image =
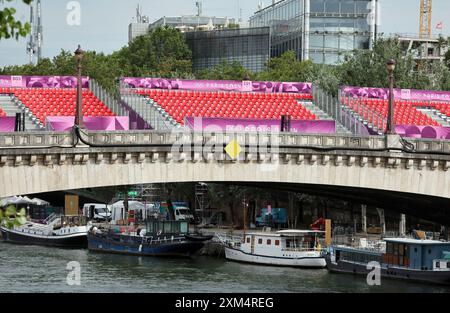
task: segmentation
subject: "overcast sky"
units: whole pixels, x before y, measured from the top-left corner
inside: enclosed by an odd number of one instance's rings
[[[68,11],[67,6],[70,1],[62,0],[42,0],[44,39],[43,53],[44,57],[52,57],[60,52],[62,48],[68,50],[75,50],[79,42],[85,50],[94,50],[109,53],[127,44],[128,36],[128,25],[136,14],[136,7],[138,3],[142,6],[144,14],[149,16],[152,22],[162,16],[190,15],[196,13],[195,0],[79,0],[81,7],[81,26],[69,26],[67,22]],[[419,6],[420,0],[380,0],[382,9],[381,32],[388,33],[406,33],[417,34],[419,27]],[[204,0],[203,9],[204,15],[238,17],[241,10],[243,19],[247,20],[256,10],[259,0]],[[1,40],[0,45],[0,66],[26,63],[28,59],[26,52],[26,39],[16,40]],[[444,22],[444,31],[433,30],[436,33],[441,32],[446,35],[450,35],[450,0],[434,0],[433,29],[440,21]],[[14,0],[8,4],[18,8],[18,18],[25,21],[29,19],[29,9],[19,0]],[[265,0],[264,3],[268,4],[271,0]],[[5,7],[4,3],[0,7]]]

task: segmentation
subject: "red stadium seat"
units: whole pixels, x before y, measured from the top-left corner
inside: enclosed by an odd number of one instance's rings
[[[253,93],[219,92],[203,92],[166,90],[138,89],[136,93],[151,98],[175,119],[178,123],[183,124],[185,117],[203,117],[244,118],[269,119],[280,119],[282,115],[291,115],[294,119],[315,120],[318,118],[306,109],[299,101],[312,99],[312,95],[277,94]]]
[[[29,108],[34,115],[38,118],[40,122],[45,124],[45,119],[49,116],[75,116],[76,110],[76,88],[58,89],[25,88],[27,89],[20,89],[10,90],[25,106]],[[87,116],[114,116],[107,106],[102,103],[90,90],[84,89],[83,92],[83,113]],[[3,92],[0,88],[0,93]]]
[[[434,107],[439,110],[439,105],[426,101],[414,101],[396,100],[395,105],[394,120],[397,125],[433,126],[443,126],[417,109],[419,107]],[[388,116],[388,107],[389,105],[388,100],[380,99],[351,99],[345,98],[341,101],[348,107],[355,111],[366,120],[373,124],[381,123],[383,121],[378,121],[376,116],[371,113],[377,113],[386,119]],[[444,114],[448,114],[444,111],[440,111]]]

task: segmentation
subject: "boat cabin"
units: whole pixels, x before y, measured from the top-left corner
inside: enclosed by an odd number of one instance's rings
[[[430,240],[425,240],[405,239],[402,238],[398,239],[385,239],[386,243],[386,252],[383,256],[383,263],[392,266],[406,267],[410,269],[426,271],[450,271],[450,242],[445,242]]]
[[[245,235],[243,244],[241,242],[241,250],[245,253],[260,255],[283,256],[288,256],[289,253],[300,252],[315,251],[322,248],[320,247],[319,238],[323,237],[324,232],[316,231],[294,231],[289,230],[285,231],[281,231],[274,233],[251,233]]]
[[[146,235],[149,236],[155,234],[159,236],[162,235],[172,235],[189,234],[189,221],[167,221],[151,220],[147,220],[146,223]]]

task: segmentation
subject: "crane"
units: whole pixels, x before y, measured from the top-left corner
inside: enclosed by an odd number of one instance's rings
[[[420,38],[429,39],[431,38],[432,34],[431,28],[432,18],[432,0],[421,0],[420,9]]]

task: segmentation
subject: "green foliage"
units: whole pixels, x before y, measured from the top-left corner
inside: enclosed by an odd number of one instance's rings
[[[14,38],[17,40],[21,37],[25,37],[31,31],[31,27],[29,23],[23,23],[20,21],[16,20],[16,9],[11,7],[6,7],[0,11],[0,41],[3,37],[5,39]],[[21,0],[28,6],[33,0]],[[11,2],[14,0],[6,0],[7,2]],[[0,1],[3,4],[5,0],[1,0]]]
[[[153,30],[150,34],[138,37],[129,45],[114,53],[107,55],[93,51],[86,51],[83,58],[83,74],[96,80],[105,88],[110,91],[115,91],[117,79],[123,76],[147,76],[173,78],[192,78],[192,54],[188,47],[182,34],[174,28],[165,27]],[[9,75],[76,75],[76,63],[73,52],[61,50],[60,54],[52,59],[42,59],[37,65],[7,66],[0,70],[0,74]]]
[[[450,70],[450,50],[448,50],[445,55],[444,60],[445,58],[445,63]]]
[[[118,57],[130,76],[156,76],[169,78],[173,77],[173,73],[179,73],[181,76],[192,73],[192,53],[187,45],[183,36],[178,30],[170,27],[159,27],[152,31],[147,35],[137,37],[134,41],[130,43],[128,47],[124,47],[117,53]]]
[[[221,60],[223,61],[211,69],[203,70],[197,74],[197,78],[201,79],[214,80],[236,80],[241,81],[251,76],[251,73],[243,67],[241,63],[237,62],[230,63],[226,60]]]
[[[18,214],[15,206],[11,205],[6,208],[4,214],[2,210],[0,210],[0,225],[1,225],[9,229],[11,229],[15,226],[19,226],[23,225],[27,222],[26,215],[26,209],[21,209]]]
[[[300,81],[302,82],[307,81],[311,81],[314,76],[315,69],[315,65],[310,61],[297,61],[296,55],[294,51],[287,51],[281,56],[277,58],[273,58],[269,61],[267,70],[257,75],[257,80],[268,81],[274,81],[293,82]]]

